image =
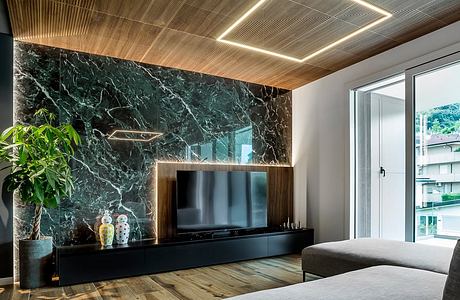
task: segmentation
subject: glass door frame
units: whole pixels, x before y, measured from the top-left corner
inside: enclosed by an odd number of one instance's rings
[[[420,65],[410,68],[405,71],[406,97],[406,105],[405,109],[406,117],[406,122],[405,126],[406,130],[406,199],[406,209],[405,213],[406,221],[405,235],[406,241],[415,242],[415,215],[416,191],[415,174],[416,170],[415,127],[416,106],[415,83],[415,77],[422,74],[453,64],[460,62],[460,51]]]
[[[367,87],[369,91],[379,89],[396,84],[405,80],[405,70],[399,70],[387,74],[381,77],[380,76],[376,77],[371,81],[369,80],[350,86],[349,91],[349,115],[350,125],[349,129],[350,161],[350,169],[349,178],[350,190],[349,194],[350,198],[348,210],[349,216],[349,236],[351,239],[358,238],[356,227],[358,223],[357,220],[357,186],[358,182],[356,180],[357,174],[357,142],[358,144],[356,133],[358,126],[358,122],[357,117],[358,113],[357,102],[358,93],[363,87]]]

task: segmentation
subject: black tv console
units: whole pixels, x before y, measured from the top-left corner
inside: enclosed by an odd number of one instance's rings
[[[131,243],[125,246],[114,246],[110,248],[103,248],[98,245],[61,246],[56,248],[56,261],[59,278],[58,285],[67,285],[133,276],[157,273],[238,261],[298,253],[305,247],[313,244],[314,229],[303,229],[299,230],[260,233],[244,235],[224,237],[202,240],[158,242],[148,240]]]

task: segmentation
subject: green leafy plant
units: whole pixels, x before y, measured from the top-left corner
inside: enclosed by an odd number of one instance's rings
[[[445,193],[447,194],[442,194],[441,197],[442,201],[448,201],[459,200],[460,198],[460,193]]]
[[[40,109],[33,116],[42,124],[38,126],[18,124],[5,130],[0,137],[0,161],[11,162],[11,172],[5,179],[6,188],[10,191],[17,190],[22,201],[35,206],[32,230],[30,239],[35,240],[40,239],[40,224],[43,207],[48,208],[56,208],[63,197],[70,195],[74,187],[73,180],[69,163],[74,151],[73,146],[80,144],[80,137],[73,127],[69,123],[54,127],[52,124],[56,116],[45,109]]]

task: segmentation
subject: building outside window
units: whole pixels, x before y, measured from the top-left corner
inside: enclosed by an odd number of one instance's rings
[[[426,154],[423,157],[419,156],[419,161],[418,176],[420,180],[417,184],[421,186],[422,194],[421,201],[416,204],[416,213],[418,217],[416,218],[417,238],[420,239],[455,236],[459,235],[456,225],[460,224],[460,152],[458,151],[460,144],[460,134],[456,125],[460,119],[460,113],[457,119],[452,119],[454,125],[448,122],[449,118],[443,118],[441,122],[435,119],[440,113],[457,114],[457,110],[460,112],[460,103],[457,103],[439,107],[435,107],[421,113],[418,117],[420,119],[425,118],[426,122],[421,125],[427,127],[421,130],[425,132],[425,140],[416,146],[419,148],[421,144],[425,149],[417,152]],[[454,221],[459,218],[459,222]]]

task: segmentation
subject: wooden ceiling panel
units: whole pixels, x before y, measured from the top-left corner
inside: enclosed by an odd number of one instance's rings
[[[381,43],[382,36],[378,34],[371,32],[364,32],[352,40],[348,40],[334,48],[338,49],[336,50],[341,50],[354,55],[361,55],[362,53],[375,51],[375,49],[381,46],[384,47],[389,47],[385,49],[388,49],[397,46],[399,43],[393,40],[387,40],[386,44]]]
[[[242,15],[258,2],[260,0],[185,0],[185,3],[192,6],[205,10],[218,14],[225,15],[232,18],[237,18]]]
[[[140,61],[151,45],[161,32],[162,28],[109,15],[93,11],[89,11],[87,19],[88,24],[85,29],[73,29],[69,31],[78,32],[75,34],[61,34],[47,35],[42,33],[24,36],[21,40],[29,42],[79,51],[133,60]],[[73,13],[73,9],[68,12]]]
[[[283,53],[288,53],[302,58],[322,48],[359,29],[359,27],[340,20],[330,19],[319,26],[299,36],[293,41],[288,43],[279,50]]]
[[[175,67],[187,70],[194,70],[210,64],[214,56],[224,50],[228,45],[221,44],[212,39],[204,39],[196,35],[188,34],[184,37],[183,32],[164,28],[159,38],[154,42],[146,53],[143,62],[162,65],[162,66]]]
[[[99,54],[134,60],[141,60],[144,55],[151,46],[152,42],[158,38],[163,28],[155,26],[120,18],[105,14],[94,12],[90,30],[87,39],[88,47],[99,50]]]
[[[335,71],[451,23],[460,20],[460,0],[366,0],[370,3],[394,14],[390,19],[302,63],[219,42],[215,39],[260,0],[7,0],[14,37],[18,40],[73,50],[177,68],[290,89],[298,87]],[[318,50],[381,17],[371,10],[351,0],[268,0],[231,31],[226,39],[300,58]]]
[[[23,39],[43,37],[56,37],[82,35],[88,33],[92,12],[86,9],[68,5],[62,3],[46,0],[17,0],[8,2],[8,6],[12,25],[16,38]]]
[[[271,79],[275,86],[289,86],[291,83],[301,87],[301,82],[305,79],[310,82],[327,75],[331,74],[334,70],[327,70],[316,66],[308,65],[304,65],[301,67],[297,67],[293,69],[277,74],[275,77]]]
[[[84,9],[78,6],[70,5],[66,3],[49,1],[48,11],[59,12],[52,14],[52,17],[44,18],[38,14],[30,14],[20,16],[27,19],[20,21],[23,23],[30,23],[39,25],[37,26],[31,26],[32,31],[27,30],[17,35],[21,40],[40,44],[86,52],[140,61],[150,47],[152,42],[158,37],[162,28],[90,10]],[[73,21],[68,23],[62,22],[69,25],[62,27],[60,31],[48,29],[50,23],[61,22],[67,18],[73,18]],[[46,1],[40,0],[38,5],[45,5]],[[33,7],[31,11],[40,12]]]
[[[316,56],[309,60],[309,63],[313,65],[322,67],[322,68],[334,71],[340,70],[346,66],[351,62],[355,63],[363,60],[363,57],[338,49],[334,49],[329,52],[325,53],[321,53],[320,55]]]
[[[324,14],[316,12],[311,9],[288,0],[282,0],[279,2],[272,0],[265,6],[260,9],[243,22],[240,26],[225,37],[226,40],[234,41],[243,44],[293,56],[305,56],[305,50],[297,48],[293,49],[292,48],[282,49],[302,36],[301,32],[309,32],[320,26],[331,18]],[[282,8],[275,13],[275,9],[271,6],[277,6],[283,2]]]
[[[335,18],[348,23],[358,26],[364,26],[373,22],[383,17],[381,16],[383,15],[363,6],[358,4],[354,4],[335,15]]]
[[[418,9],[422,12],[445,23],[449,24],[456,21],[460,19],[460,0],[449,0],[443,1],[445,5],[438,5],[437,1],[431,1],[425,5],[422,6]]]
[[[422,35],[440,28],[446,25],[446,24],[432,17],[420,12],[415,11],[411,11],[406,14],[398,14],[391,23],[383,24],[373,29],[373,32],[380,34],[387,38],[401,43],[406,41],[412,36],[420,36]],[[410,35],[406,33],[410,31]]]
[[[95,4],[97,0],[52,0],[55,2],[65,4],[72,6],[75,6],[83,8],[90,10],[94,10],[95,6]]]
[[[368,24],[378,20],[382,15],[361,5],[356,4],[347,6],[347,8],[336,16],[332,17],[308,7],[289,0],[269,0],[240,24],[239,26],[224,38],[228,40],[299,58],[302,58],[326,45],[330,44]]]
[[[292,1],[305,6],[326,14],[330,16],[334,16],[339,13],[354,5],[355,3],[351,1],[347,0],[290,0]]]
[[[410,12],[415,11],[422,6],[434,1],[442,5],[444,4],[440,3],[446,0],[365,0],[371,4],[380,7],[388,11],[394,15],[406,14]]]
[[[221,34],[222,28],[226,28],[233,24],[236,20],[236,19],[223,14],[217,13],[199,8],[185,3],[177,12],[167,27],[175,30],[209,38],[216,39]]]
[[[287,65],[285,61],[273,61],[271,57],[267,55],[263,55],[265,59],[261,60],[260,54],[255,52],[247,52],[235,51],[232,46],[209,39],[204,40],[197,36],[191,36],[184,40],[182,34],[178,31],[166,29],[162,33],[160,37],[147,54],[144,62],[148,63],[159,62],[160,65],[179,68],[186,70],[194,71],[226,77],[225,75],[230,72],[233,79],[246,80],[249,75],[252,76],[250,82],[260,82],[268,77],[272,77],[284,71],[287,67],[294,68],[298,66],[295,62],[291,62]],[[273,62],[267,71],[267,66],[268,62]],[[175,48],[171,49],[171,44],[177,45]],[[240,68],[244,64],[247,68]]]
[[[175,15],[184,3],[184,0],[173,1],[167,0],[132,0],[128,1],[124,0],[55,0],[49,0],[65,3],[110,15],[113,16],[158,26],[166,26]]]

